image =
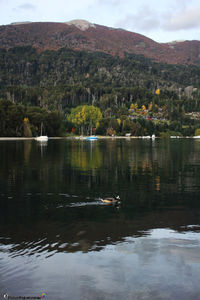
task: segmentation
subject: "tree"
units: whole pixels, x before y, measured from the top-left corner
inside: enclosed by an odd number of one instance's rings
[[[140,126],[139,122],[131,122],[130,127],[130,131],[133,136],[137,136],[141,135],[142,129],[141,124]]]
[[[0,100],[0,136],[23,136],[24,112],[24,107],[21,105],[16,105],[9,101],[5,100]]]
[[[195,134],[193,135],[198,136],[200,135],[200,128],[197,128],[195,131]]]
[[[151,111],[153,107],[152,100],[148,105],[148,110]]]
[[[61,115],[58,111],[54,111],[49,113],[48,113],[44,121],[45,121],[46,125],[46,129],[48,136],[60,136],[61,134],[61,130],[62,120]]]
[[[137,111],[138,108],[138,104],[136,103],[131,103],[130,107],[130,111],[131,110]]]
[[[24,119],[24,136],[27,137],[32,137],[32,131],[31,131],[29,119],[26,117]]]
[[[82,105],[81,106],[77,106],[77,107],[72,109],[71,113],[68,117],[69,122],[70,121],[80,130],[81,134],[88,134],[89,132],[92,133],[92,127],[97,128],[100,120],[101,120],[102,116],[102,114],[99,108],[94,106]]]

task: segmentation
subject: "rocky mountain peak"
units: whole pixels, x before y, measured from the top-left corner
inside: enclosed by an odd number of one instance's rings
[[[83,31],[84,31],[91,27],[96,28],[96,26],[92,23],[89,22],[85,20],[79,19],[75,20],[72,20],[64,23],[68,25],[73,25],[77,27],[79,29]]]

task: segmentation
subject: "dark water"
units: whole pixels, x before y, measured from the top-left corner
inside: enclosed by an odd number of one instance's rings
[[[49,140],[48,145],[41,146],[35,141],[0,141],[0,300],[5,292],[12,296],[38,296],[45,291],[47,299],[69,299],[73,300],[88,299],[114,300],[131,299],[200,299],[200,141],[191,139],[166,141],[162,140],[151,141],[147,140],[100,140],[94,141],[64,140]],[[121,199],[120,207],[100,203],[99,197],[119,195]]]

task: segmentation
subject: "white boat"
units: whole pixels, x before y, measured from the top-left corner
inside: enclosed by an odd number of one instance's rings
[[[41,142],[45,141],[43,142],[48,141],[48,136],[39,136],[34,139]]]
[[[84,140],[86,139],[86,137],[82,135],[79,137],[79,139]]]
[[[150,139],[152,137],[150,136],[142,136],[143,139]]]
[[[46,136],[42,135],[43,123],[41,123],[41,135],[35,138],[35,140],[39,141],[40,142],[44,142],[48,141],[48,136]]]

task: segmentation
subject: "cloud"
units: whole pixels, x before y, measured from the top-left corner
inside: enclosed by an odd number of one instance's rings
[[[193,6],[189,4],[184,0],[181,3],[180,0],[176,0],[167,11],[167,13],[163,6],[162,10],[158,10],[158,8],[154,6],[143,5],[138,8],[136,12],[127,14],[124,18],[116,22],[115,26],[135,31],[136,30],[147,32],[155,30],[173,31],[188,30],[200,27],[200,5],[197,4]]]
[[[183,30],[187,30],[195,28],[198,28],[200,25],[200,6],[195,6],[197,7],[191,7],[183,9],[170,15],[166,15],[165,20],[162,25],[162,28],[166,30],[172,31]]]
[[[108,0],[110,1],[106,0],[97,0],[97,5],[101,5],[112,6],[118,6],[125,3],[127,1],[125,0]]]
[[[158,12],[149,7],[150,6],[144,5],[146,6],[141,6],[137,12],[132,14],[128,14],[125,18],[119,21],[114,25],[117,27],[126,28],[136,30],[134,29],[139,30],[150,31],[160,26],[160,21]]]
[[[15,10],[35,10],[36,8],[36,6],[29,3],[25,3],[23,4],[18,6],[13,9]]]

